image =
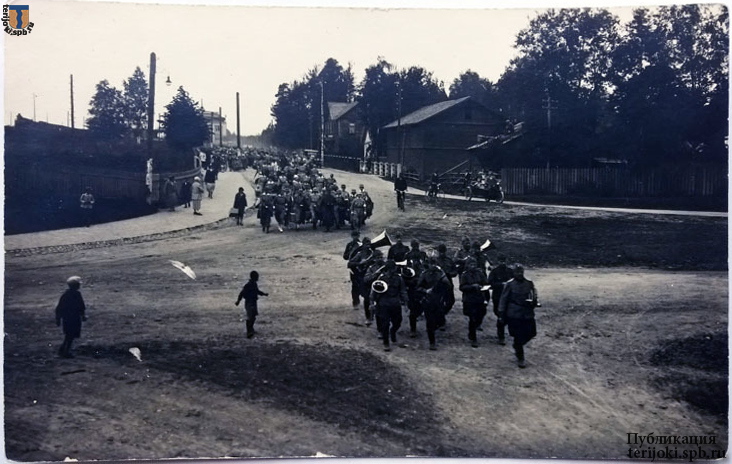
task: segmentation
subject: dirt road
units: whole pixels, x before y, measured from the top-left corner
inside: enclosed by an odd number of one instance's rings
[[[7,457],[16,460],[201,458],[206,457],[348,456],[379,457],[408,455],[494,457],[628,458],[628,434],[715,436],[715,445],[705,445],[706,451],[726,450],[728,274],[726,268],[726,221],[714,218],[641,220],[612,213],[549,211],[541,208],[509,205],[476,213],[449,203],[426,205],[421,198],[408,197],[406,213],[395,213],[390,185],[378,179],[338,173],[338,181],[354,187],[363,182],[376,201],[375,213],[364,234],[373,236],[385,228],[421,238],[427,247],[444,240],[452,250],[466,231],[475,239],[491,238],[503,252],[527,264],[527,277],[537,282],[543,305],[537,319],[540,335],[527,346],[528,369],[517,369],[510,347],[495,344],[492,314],[486,319],[478,348],[470,348],[460,302],[448,316],[448,330],[438,333],[438,352],[429,351],[422,321],[415,340],[400,332],[400,348],[383,353],[374,328],[364,327],[362,312],[350,308],[348,276],[341,254],[349,233],[305,230],[263,234],[250,217],[243,228],[231,226],[164,240],[54,254],[7,257],[5,279],[5,421]],[[59,359],[55,354],[62,337],[53,323],[53,309],[69,275],[82,275],[89,316],[73,360]],[[241,308],[232,304],[251,269],[261,272],[260,287],[271,295],[261,299],[256,337],[246,340]],[[199,277],[193,281],[169,264],[171,259],[189,263]],[[127,350],[140,348],[142,362]],[[626,230],[635,243],[616,236]]]

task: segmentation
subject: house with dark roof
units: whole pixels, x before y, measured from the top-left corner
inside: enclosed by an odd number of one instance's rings
[[[329,116],[324,126],[324,136],[325,154],[338,157],[351,158],[355,160],[360,160],[363,158],[363,145],[365,134],[365,128],[360,118],[357,108],[358,102],[343,103],[341,102],[328,102],[328,108]],[[355,161],[354,167],[358,166],[357,161]]]
[[[505,129],[506,119],[501,113],[491,110],[470,97],[464,97],[459,99],[449,100],[423,107],[382,127],[380,135],[385,138],[385,157],[378,159],[389,163],[402,164],[404,172],[417,173],[423,181],[433,172],[443,173],[465,162],[471,162],[474,154],[466,149],[480,141],[479,136],[490,136],[502,133]]]

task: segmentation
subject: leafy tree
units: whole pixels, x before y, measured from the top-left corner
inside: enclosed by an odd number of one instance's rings
[[[141,138],[145,132],[147,127],[148,89],[148,84],[144,74],[138,66],[132,74],[123,84],[124,88],[122,95],[122,100],[124,107],[124,112],[125,122],[134,137]]]
[[[197,102],[193,101],[181,85],[172,101],[166,107],[166,111],[163,116],[162,125],[169,146],[180,151],[186,151],[192,148],[203,145],[210,137],[209,129],[202,110],[199,106]]]
[[[449,99],[455,99],[468,96],[488,107],[496,108],[496,90],[495,86],[490,80],[480,77],[479,74],[469,69],[456,78],[450,86],[449,91]]]
[[[394,66],[383,58],[379,56],[377,63],[366,68],[364,77],[359,86],[357,99],[362,118],[370,134],[371,140],[377,140],[379,128],[399,117],[400,113],[407,114],[400,107],[398,81],[398,76],[394,71]]]
[[[436,103],[447,99],[443,84],[434,79],[432,73],[427,71],[423,68],[415,66],[396,71],[394,66],[383,58],[379,57],[377,63],[365,69],[365,75],[359,87],[358,101],[362,117],[370,133],[372,140],[377,140],[377,150],[379,150],[378,134],[380,127],[389,123],[424,106]]]
[[[119,90],[110,86],[108,80],[103,80],[96,85],[96,91],[91,100],[89,112],[90,116],[86,121],[87,127],[95,138],[107,141],[120,140],[128,131],[124,117],[124,106],[122,100],[122,95]]]
[[[723,141],[727,134],[728,64],[728,14],[725,8],[696,5],[660,7],[654,14],[643,8],[634,11],[633,19],[626,27],[626,32],[613,57],[616,66],[614,77],[615,91],[611,97],[616,119],[614,136],[628,141],[630,157],[642,165],[674,164],[678,165],[700,161],[726,161],[726,148]]]
[[[329,58],[321,70],[317,65],[306,72],[302,79],[289,83],[284,83],[279,86],[275,102],[271,108],[271,114],[276,122],[273,131],[273,137],[276,143],[291,148],[308,146],[312,148],[318,146],[317,142],[320,138],[321,104],[321,92],[323,100],[323,118],[328,119],[328,109],[327,102],[345,102],[352,101],[354,93],[353,73],[350,66],[345,69],[334,58]]]
[[[401,92],[401,100],[402,114],[408,114],[422,107],[447,100],[447,96],[444,90],[444,84],[435,80],[432,73],[419,66],[412,66],[408,68],[400,71],[398,75],[399,88]]]

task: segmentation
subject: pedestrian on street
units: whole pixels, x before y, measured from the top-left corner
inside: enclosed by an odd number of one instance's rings
[[[95,199],[92,193],[90,187],[86,187],[84,192],[80,198],[80,205],[84,223],[89,228],[93,221],[93,210]]]
[[[186,179],[183,183],[181,187],[180,196],[181,194],[181,200],[184,204],[184,208],[187,208],[191,206],[192,186],[190,182]]]
[[[198,177],[194,177],[194,181],[191,187],[192,192],[191,195],[194,213],[192,214],[196,215],[203,215],[198,211],[200,211],[202,198],[203,198],[204,190],[200,177],[196,176]]]
[[[175,183],[175,176],[170,176],[166,181],[164,185],[164,200],[167,206],[169,211],[173,212],[178,199],[177,195],[177,191]]]
[[[498,254],[498,265],[489,272],[488,279],[488,283],[491,287],[491,298],[493,306],[493,311],[497,319],[496,327],[497,329],[498,344],[505,345],[505,323],[499,314],[499,304],[505,283],[513,278],[513,271],[506,264],[506,256],[502,254]]]
[[[81,278],[77,276],[73,276],[67,279],[67,284],[69,288],[61,295],[55,311],[56,326],[63,324],[64,341],[59,349],[59,355],[64,358],[73,358],[71,351],[73,340],[80,337],[81,333],[82,321],[86,321],[85,311],[86,309],[84,301],[79,290],[81,285]]]
[[[390,342],[397,343],[396,335],[402,323],[402,312],[407,303],[407,296],[406,287],[402,279],[397,272],[397,268],[396,263],[392,260],[387,260],[384,267],[384,272],[373,285],[370,298],[376,308],[375,312],[385,351],[391,351]]]
[[[234,204],[234,208],[237,209],[237,215],[236,217],[237,221],[237,225],[243,225],[243,219],[247,205],[247,199],[243,187],[240,187],[237,194],[235,195]]]
[[[250,279],[244,286],[239,294],[235,304],[237,307],[243,298],[245,302],[246,320],[246,338],[251,338],[255,335],[254,326],[257,314],[258,316],[257,301],[259,296],[268,296],[268,294],[259,290],[258,285],[259,273],[254,269],[250,274]]]
[[[513,345],[519,368],[525,368],[524,345],[537,335],[534,308],[538,306],[538,296],[534,283],[524,277],[524,267],[520,264],[515,264],[513,268],[514,278],[506,283],[503,289],[499,305],[499,317],[503,319],[508,326],[509,334],[514,338]]]
[[[217,177],[218,172],[213,169],[208,169],[205,174],[204,179],[208,193],[208,198],[213,198],[213,194],[215,189],[215,184]]]
[[[402,173],[400,173],[394,182],[394,189],[397,195],[397,203],[398,209],[404,211],[405,208],[404,204],[405,194],[408,188],[407,182]]]
[[[476,330],[481,324],[487,312],[487,307],[484,294],[482,288],[487,285],[487,277],[482,271],[478,269],[476,259],[472,256],[465,259],[465,270],[460,276],[460,289],[462,293],[463,314],[469,318],[469,327],[468,336],[472,347],[476,348],[479,346],[477,341]]]

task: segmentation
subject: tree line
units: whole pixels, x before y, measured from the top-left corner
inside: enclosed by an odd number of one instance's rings
[[[86,121],[86,126],[94,139],[105,142],[134,141],[138,143],[146,137],[148,126],[147,114],[149,102],[148,81],[138,66],[131,76],[123,82],[123,90],[119,90],[109,84],[108,80],[103,80],[96,85],[96,90],[90,102],[89,117]],[[166,110],[160,122],[168,146],[174,150],[182,152],[201,145],[210,139],[210,132],[202,109],[181,86],[170,103],[165,106]]]
[[[510,159],[522,165],[567,167],[590,165],[595,158],[622,160],[641,167],[727,162],[728,111],[729,21],[725,6],[696,4],[633,9],[632,19],[624,23],[606,9],[549,9],[531,20],[528,26],[517,34],[514,45],[516,54],[496,83],[467,68],[448,87],[419,65],[398,69],[382,57],[366,69],[362,81],[356,85],[351,64],[345,68],[332,58],[308,71],[299,81],[280,84],[271,109],[273,123],[260,134],[263,141],[287,147],[318,147],[321,114],[327,120],[327,102],[358,102],[359,115],[372,138],[378,137],[380,127],[421,107],[449,99],[470,96],[509,120],[525,122],[526,135],[511,148]]]

